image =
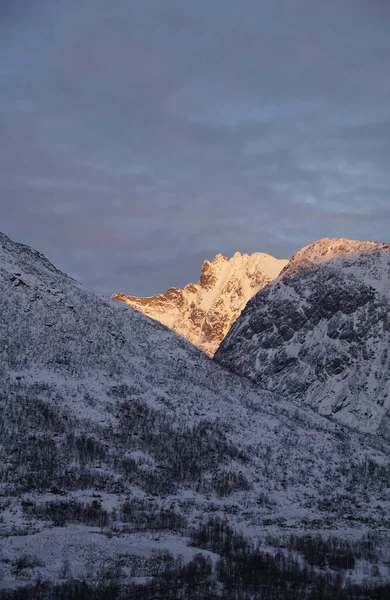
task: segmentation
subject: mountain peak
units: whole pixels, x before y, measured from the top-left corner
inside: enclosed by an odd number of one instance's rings
[[[228,368],[248,377],[261,386],[291,396],[327,415],[331,415],[345,423],[366,431],[380,430],[390,436],[390,400],[388,388],[390,329],[388,318],[390,310],[390,244],[334,238],[319,240],[296,253],[276,281],[272,282],[252,299],[220,346],[215,358]]]
[[[114,298],[128,304],[169,327],[212,356],[249,299],[260,289],[278,275],[287,262],[263,253],[243,254],[237,252],[230,258],[218,253],[211,261],[205,260],[202,266],[200,279],[197,284],[191,283],[182,289],[171,288],[164,294],[160,294],[147,298],[139,298],[115,293]]]
[[[214,264],[218,264],[229,261],[229,258],[224,255],[220,253],[219,253],[212,259],[211,263]],[[209,261],[204,261],[207,262]]]
[[[303,260],[311,262],[324,262],[346,256],[355,255],[377,251],[390,251],[390,244],[384,243],[380,243],[373,241],[363,241],[337,237],[338,238],[323,238],[304,247],[294,254],[288,265],[290,265]]]

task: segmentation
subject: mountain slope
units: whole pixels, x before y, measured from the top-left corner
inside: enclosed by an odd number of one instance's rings
[[[336,238],[319,240],[296,253],[278,278],[252,299],[221,345],[215,359],[229,369],[247,377],[262,387],[297,399],[302,403],[363,431],[378,431],[386,436],[390,436],[389,357],[390,327],[389,318],[390,296],[390,245]]]
[[[255,253],[251,255],[237,253],[230,259],[219,254],[210,262],[206,260],[203,264],[200,281],[196,284],[188,284],[184,289],[170,288],[167,293],[145,298],[116,294],[112,297],[123,302],[159,321],[184,337],[212,357],[220,343],[251,297],[278,275],[287,262],[262,253]]]
[[[102,299],[53,267],[42,255],[0,234],[0,586],[9,587],[40,579],[57,580],[72,576],[95,582],[110,561],[121,566],[121,582],[153,574],[166,549],[189,560],[198,551],[187,544],[193,531],[205,520],[218,517],[263,542],[267,534],[271,553],[290,536],[331,529],[335,536],[352,542],[366,561],[366,530],[385,529],[390,521],[388,483],[390,471],[389,444],[374,436],[362,435],[257,387],[220,367],[199,350],[157,322],[118,302]],[[382,566],[389,537],[384,530],[370,556]],[[353,577],[362,577],[364,564],[358,562]]]

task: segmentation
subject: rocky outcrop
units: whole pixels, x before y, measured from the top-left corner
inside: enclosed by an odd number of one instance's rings
[[[237,252],[231,259],[219,254],[211,261],[206,260],[203,264],[200,279],[197,284],[190,283],[182,289],[171,288],[164,294],[160,294],[147,298],[140,298],[117,293],[112,297],[126,303],[169,327],[212,357],[228,331],[252,296],[278,275],[287,262],[263,253],[243,254]]]
[[[338,238],[321,240],[302,249],[294,255],[280,277],[255,296],[250,302],[221,345],[215,357],[225,367],[249,378],[260,386],[289,396],[343,422],[365,431],[378,431],[390,436],[390,353],[390,244],[354,241]]]

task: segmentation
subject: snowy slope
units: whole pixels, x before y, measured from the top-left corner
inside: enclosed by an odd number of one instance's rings
[[[245,306],[248,300],[263,287],[278,275],[287,262],[263,253],[243,254],[236,252],[231,259],[219,254],[210,262],[206,260],[203,264],[200,281],[196,284],[188,284],[184,289],[170,288],[167,293],[145,298],[116,294],[114,298],[128,304],[152,318],[159,321],[184,337],[212,357],[220,343]]]
[[[189,530],[201,520],[220,515],[250,536],[262,540],[267,531],[278,539],[293,532],[328,530],[341,537],[360,539],[368,530],[383,529],[390,521],[390,498],[388,492],[390,461],[389,444],[375,436],[363,435],[270,393],[223,369],[194,346],[159,323],[116,301],[101,299],[53,267],[42,255],[0,234],[0,585],[7,587],[20,580],[20,572],[28,570],[29,578],[55,579],[71,573],[93,579],[104,557],[124,557],[133,565],[139,555],[150,557],[152,551],[167,548],[186,557],[194,552],[187,547]],[[20,568],[19,554],[29,556],[29,567]]]
[[[332,415],[339,421],[364,431],[377,431],[390,437],[390,386],[389,382],[390,362],[389,352],[390,332],[389,316],[390,298],[390,244],[337,239],[323,239],[304,248],[296,253],[278,278],[253,298],[218,350],[216,360],[233,371],[248,377],[262,387],[299,400],[303,404],[314,408],[323,414]]]

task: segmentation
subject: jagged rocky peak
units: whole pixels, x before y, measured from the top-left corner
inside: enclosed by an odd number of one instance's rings
[[[390,437],[390,386],[388,382],[390,367],[390,244],[333,238],[319,240],[296,253],[278,278],[253,298],[222,343],[215,357],[221,364],[266,388],[292,397],[322,413],[365,431],[377,431]]]
[[[224,256],[220,253],[211,261],[205,260],[202,266],[200,284],[203,288],[208,289],[212,288],[216,283],[219,274],[224,264],[229,261],[228,257]]]
[[[114,298],[122,301],[171,328],[212,357],[220,343],[250,298],[258,291],[278,275],[287,262],[263,253],[243,254],[237,252],[230,258],[218,253],[212,261],[205,260],[202,266],[199,283],[186,285],[183,289],[171,288],[165,293],[146,298],[114,294]]]

